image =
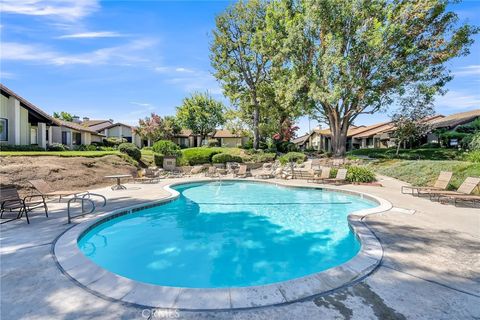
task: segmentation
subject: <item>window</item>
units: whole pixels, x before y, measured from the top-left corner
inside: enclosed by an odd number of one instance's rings
[[[38,144],[38,139],[37,141],[38,135],[37,128],[35,127],[31,127],[30,132],[30,144],[34,145]]]
[[[65,131],[63,131],[62,134],[62,144],[66,145],[70,145],[70,134],[72,133]]]
[[[0,141],[8,141],[8,119],[4,118],[0,118]]]
[[[81,133],[77,132],[74,132],[72,135],[72,144],[75,145],[81,145]]]

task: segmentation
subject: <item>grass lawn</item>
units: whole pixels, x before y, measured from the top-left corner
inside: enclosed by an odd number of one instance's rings
[[[450,185],[450,189],[457,189],[466,177],[480,176],[480,163],[476,163],[464,161],[432,160],[382,160],[370,164],[369,166],[377,173],[395,178],[419,186],[426,186],[433,185],[438,176],[441,171],[453,171],[453,177]]]
[[[0,156],[48,156],[71,157],[100,157],[108,155],[120,155],[120,151],[0,151]]]

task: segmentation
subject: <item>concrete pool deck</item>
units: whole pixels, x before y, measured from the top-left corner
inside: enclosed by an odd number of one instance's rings
[[[331,319],[419,319],[467,319],[480,317],[480,210],[471,208],[457,208],[432,202],[428,200],[400,194],[400,188],[403,183],[393,179],[381,177],[383,187],[355,186],[349,185],[340,188],[368,193],[391,201],[396,209],[366,217],[365,221],[378,237],[384,249],[384,256],[378,268],[369,276],[354,284],[325,294],[289,304],[238,311],[218,311],[200,312],[143,308],[101,298],[79,286],[60,271],[52,257],[52,244],[57,237],[72,226],[66,224],[65,203],[49,202],[50,215],[48,219],[38,211],[31,214],[31,224],[27,225],[25,220],[11,222],[1,226],[0,266],[1,270],[1,319],[176,319],[308,319],[312,318]],[[105,188],[94,190],[110,199],[108,205],[96,214],[76,219],[74,223],[95,219],[98,214],[149,201],[169,194],[161,188],[175,180],[171,179],[155,185],[129,184],[127,190],[115,191]],[[287,181],[290,185],[312,185],[302,181]]]

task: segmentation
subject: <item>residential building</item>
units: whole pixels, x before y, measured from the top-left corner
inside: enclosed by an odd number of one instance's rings
[[[135,133],[135,128],[127,124],[115,122],[111,119],[105,120],[91,120],[85,116],[81,122],[82,126],[86,127],[102,135],[106,138],[113,138],[124,139],[128,142],[133,143],[140,148],[145,145],[149,145],[148,141],[143,141],[141,137]]]
[[[229,130],[219,129],[217,129],[209,139],[209,141],[213,139],[217,140],[218,142],[218,146],[223,147],[241,147],[245,145],[248,140],[248,138],[245,134],[244,132],[235,132],[235,133]]]

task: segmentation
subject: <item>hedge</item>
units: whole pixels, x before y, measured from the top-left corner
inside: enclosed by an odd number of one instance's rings
[[[1,145],[0,147],[0,151],[44,151],[44,149],[38,146],[34,145]]]
[[[141,151],[132,143],[123,143],[119,145],[118,149],[119,151],[128,155],[133,159],[137,161],[139,161],[141,158]]]
[[[192,165],[190,166],[209,163],[213,162],[212,161],[212,157],[217,154],[222,152],[211,148],[200,147],[198,148],[191,148],[182,150],[182,163],[185,164]]]
[[[305,161],[306,161],[307,157],[305,154],[298,152],[290,152],[280,157],[279,160],[282,165],[284,165],[291,162],[302,163]]]
[[[215,163],[220,163],[235,162],[239,162],[239,163],[243,162],[243,159],[239,156],[232,155],[224,153],[218,153],[220,154],[215,154],[212,158],[212,162]]]
[[[365,183],[372,182],[376,181],[374,172],[366,167],[352,166],[348,168],[346,180],[350,182]]]

